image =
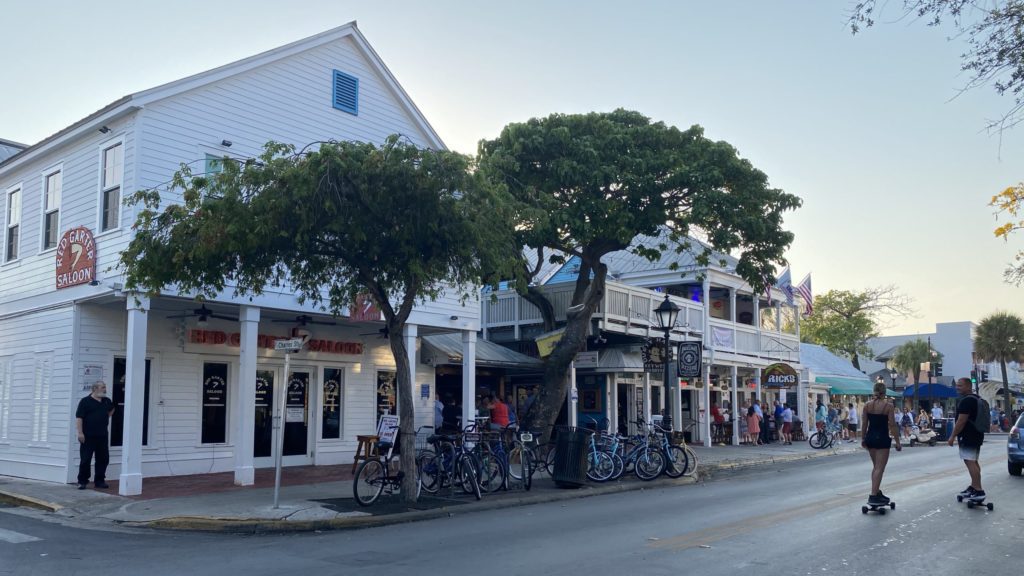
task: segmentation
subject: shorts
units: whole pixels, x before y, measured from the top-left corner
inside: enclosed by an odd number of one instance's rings
[[[859,426],[855,423],[850,423],[848,424],[847,425],[847,429],[852,432],[856,432],[857,430],[857,426]]]
[[[980,446],[966,446],[961,444],[959,447],[959,454],[961,459],[967,461],[978,461],[980,453]]]
[[[790,422],[785,422],[783,425],[782,429],[782,433],[785,434],[789,434],[791,431],[792,427],[792,423]]]

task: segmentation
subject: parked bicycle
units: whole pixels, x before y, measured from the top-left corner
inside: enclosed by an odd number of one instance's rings
[[[841,443],[841,433],[842,429],[840,424],[836,423],[830,423],[825,426],[825,429],[814,432],[808,439],[810,446],[816,449],[822,449],[830,447],[837,443]]]
[[[446,489],[453,491],[457,488],[463,492],[474,496],[477,500],[481,499],[481,489],[477,474],[477,465],[468,452],[462,436],[457,434],[436,434],[429,437],[428,442],[433,448],[423,453],[419,465],[422,490],[434,494]]]
[[[385,442],[377,442],[377,457],[365,460],[360,463],[354,476],[353,489],[354,498],[360,506],[369,506],[376,502],[382,493],[394,494],[400,492],[402,481],[405,475],[403,470],[397,470],[392,474],[393,444]],[[422,488],[422,476],[417,473],[416,478],[416,495],[418,498]]]

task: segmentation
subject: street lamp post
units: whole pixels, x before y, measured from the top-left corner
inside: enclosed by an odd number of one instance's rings
[[[670,333],[676,321],[680,308],[669,300],[667,293],[664,300],[654,311],[658,322],[658,327],[664,331],[664,382],[666,407],[663,418],[662,425],[666,430],[673,430],[672,413],[673,409],[672,398],[672,386],[669,381],[670,377],[669,362],[671,357],[670,338]]]
[[[895,385],[896,379],[898,376],[898,372],[894,369],[890,369],[889,375],[892,383],[891,387],[894,392],[896,390]]]

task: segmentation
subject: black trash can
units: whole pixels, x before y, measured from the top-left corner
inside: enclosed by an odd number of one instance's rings
[[[564,426],[560,426],[555,428],[557,434],[555,447],[556,451],[552,478],[557,486],[565,488],[577,488],[583,486],[587,478],[587,451],[589,447],[589,437],[593,432],[587,429]]]

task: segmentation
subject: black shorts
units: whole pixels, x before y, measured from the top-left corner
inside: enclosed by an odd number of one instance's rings
[[[888,437],[884,438],[871,438],[865,439],[865,446],[870,449],[891,449],[892,439]]]
[[[857,430],[857,426],[859,426],[855,423],[850,423],[848,424],[847,425],[847,429],[852,432],[856,432]]]

